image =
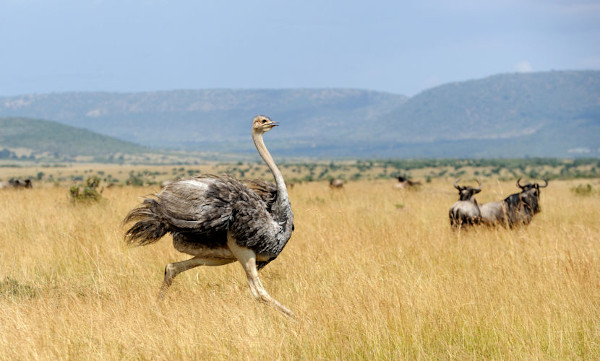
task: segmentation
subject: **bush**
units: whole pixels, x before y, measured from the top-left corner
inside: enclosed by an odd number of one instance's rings
[[[97,189],[100,183],[100,178],[97,176],[91,176],[86,179],[85,185],[75,185],[70,188],[70,197],[73,202],[82,201],[99,201],[102,197],[100,193]]]
[[[590,184],[582,185],[584,184],[580,184],[575,187],[572,187],[571,190],[574,194],[582,196],[588,196],[593,194],[594,192],[593,188]]]
[[[20,282],[10,277],[6,277],[3,281],[0,281],[0,297],[5,298],[14,298],[18,297],[27,298],[34,298],[37,294],[37,290],[33,287],[29,285],[20,283]]]
[[[129,177],[126,181],[127,186],[128,185],[137,186],[142,186],[144,185],[144,181],[143,178],[132,174],[131,173]]]

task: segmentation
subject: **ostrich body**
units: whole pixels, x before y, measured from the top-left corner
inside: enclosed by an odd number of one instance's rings
[[[126,234],[126,241],[131,244],[146,245],[157,241],[167,233],[172,233],[174,249],[193,256],[190,260],[167,264],[164,279],[159,298],[163,296],[177,274],[198,266],[219,266],[239,261],[245,270],[251,291],[255,298],[278,309],[288,316],[293,316],[292,312],[269,295],[258,278],[258,271],[279,255],[290,238],[293,230],[293,215],[284,179],[263,142],[262,135],[278,124],[261,115],[254,118],[252,129],[252,138],[259,154],[273,174],[275,184],[258,181],[244,183],[230,176],[200,176],[170,183],[154,197],[145,199],[141,205],[129,212],[124,222],[136,221]]]

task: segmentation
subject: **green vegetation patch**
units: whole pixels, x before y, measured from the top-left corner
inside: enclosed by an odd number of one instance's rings
[[[98,189],[100,182],[100,178],[97,176],[91,176],[86,179],[85,185],[76,185],[72,186],[69,190],[70,199],[74,202],[89,201],[98,201],[102,198],[101,194]]]
[[[37,289],[34,287],[20,282],[10,277],[6,277],[4,280],[0,281],[0,297],[5,298],[33,298],[37,296]]]
[[[576,186],[571,188],[571,192],[579,196],[588,196],[592,195],[596,192],[592,186],[590,183],[584,185],[580,184]]]
[[[100,160],[110,159],[116,161],[115,157],[120,153],[132,154],[149,151],[148,149],[133,143],[106,136],[83,129],[69,126],[46,120],[24,118],[0,117],[0,159],[33,159],[44,155],[60,159],[65,157],[90,156]],[[13,148],[29,149],[29,154],[17,156],[11,149]]]

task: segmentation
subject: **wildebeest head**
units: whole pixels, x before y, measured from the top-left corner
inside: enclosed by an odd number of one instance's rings
[[[545,184],[542,186],[537,183],[529,183],[522,185],[520,183],[521,178],[520,177],[517,181],[517,185],[522,191],[526,191],[531,189],[534,188],[538,190],[538,192],[540,188],[544,188],[548,186],[548,181],[544,179]]]
[[[535,214],[541,211],[539,200],[540,194],[540,188],[544,188],[548,186],[548,181],[544,180],[545,184],[541,185],[537,183],[529,183],[522,185],[519,178],[517,181],[517,185],[522,191],[518,194],[518,198],[521,203]]]
[[[474,195],[480,192],[481,192],[481,184],[479,180],[477,180],[479,186],[477,187],[465,186],[459,186],[458,184],[459,178],[454,182],[454,186],[459,192],[459,201],[468,201],[472,199]]]

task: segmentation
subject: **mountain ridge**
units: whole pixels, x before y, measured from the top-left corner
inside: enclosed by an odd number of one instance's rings
[[[500,74],[483,78],[445,84],[424,91],[412,97],[376,91],[355,89],[198,89],[134,93],[78,92],[0,97],[0,116],[23,116],[46,119],[126,140],[149,147],[218,152],[254,152],[248,135],[251,118],[257,114],[265,114],[281,123],[276,136],[269,136],[270,148],[287,156],[379,158],[408,157],[497,157],[532,156],[569,157],[575,155],[600,156],[600,71],[554,71],[552,72]]]

